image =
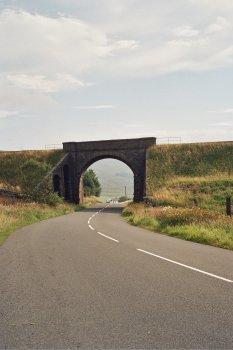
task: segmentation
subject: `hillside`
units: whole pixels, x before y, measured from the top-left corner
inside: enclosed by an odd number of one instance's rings
[[[119,197],[125,195],[125,187],[126,185],[127,196],[131,198],[133,197],[133,174],[130,168],[122,162],[112,159],[104,159],[93,164],[90,168],[94,170],[98,177],[101,184],[102,190],[102,196],[107,198],[110,197]]]

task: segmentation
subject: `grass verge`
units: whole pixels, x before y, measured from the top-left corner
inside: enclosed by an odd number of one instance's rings
[[[148,208],[141,204],[132,203],[123,210],[123,215],[129,223],[138,226],[162,233],[172,236],[199,243],[206,244],[227,249],[233,250],[233,218],[229,217],[210,211],[201,209],[196,207],[192,208],[176,208],[166,207]]]
[[[68,203],[63,203],[58,205],[54,207],[48,205],[31,202],[25,202],[14,198],[10,198],[0,197],[0,245],[4,242],[9,235],[16,230],[30,224],[43,220],[59,216],[78,211],[91,205],[97,201],[95,197],[86,198],[82,205],[76,205]]]

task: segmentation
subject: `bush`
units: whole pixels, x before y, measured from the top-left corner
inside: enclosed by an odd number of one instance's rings
[[[51,170],[51,166],[45,162],[40,162],[33,159],[29,159],[21,166],[22,176],[21,188],[23,193],[27,195],[30,198],[39,203],[43,203],[48,204],[52,206],[56,206],[62,202],[62,199],[58,195],[58,194],[53,192],[53,189],[51,176],[48,176],[49,171]]]
[[[52,192],[48,194],[45,198],[45,203],[51,206],[56,207],[63,202],[63,199],[56,193]]]

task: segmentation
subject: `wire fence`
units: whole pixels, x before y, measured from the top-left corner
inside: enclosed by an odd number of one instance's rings
[[[181,137],[163,137],[159,138],[156,138],[156,144],[180,144],[181,142]]]
[[[53,149],[61,149],[63,147],[62,144],[46,144],[45,147],[46,150]]]

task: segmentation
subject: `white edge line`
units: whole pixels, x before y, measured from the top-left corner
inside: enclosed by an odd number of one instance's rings
[[[88,225],[90,229],[94,231],[95,229],[90,225]]]
[[[97,232],[98,234],[113,241],[119,243],[119,241],[102,233],[101,232]]]
[[[209,273],[199,269],[192,267],[188,265],[183,264],[172,260],[152,253],[141,249],[136,249],[139,251],[144,253],[161,259],[172,263],[189,269],[196,271],[209,276],[222,280],[226,282],[233,283],[233,281],[222,277],[214,274]]]

